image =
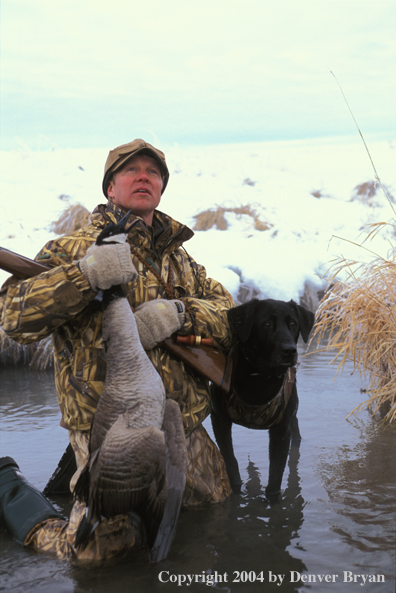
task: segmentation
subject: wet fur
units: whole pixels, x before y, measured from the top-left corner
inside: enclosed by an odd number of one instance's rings
[[[238,397],[248,404],[254,406],[262,405],[272,400],[280,390],[289,367],[295,366],[297,362],[297,342],[300,335],[306,343],[314,322],[314,314],[292,301],[287,302],[269,299],[263,300],[253,300],[232,309],[228,313],[229,323],[238,340],[237,349],[237,363],[234,369],[231,389],[236,390]],[[266,490],[266,497],[272,502],[277,501],[281,488],[281,484],[290,446],[299,447],[301,439],[297,417],[298,400],[296,382],[294,382],[291,396],[282,419],[269,429],[269,478]],[[227,413],[224,393],[217,387],[212,384],[212,412],[211,417],[214,434],[220,450],[224,458],[233,491],[239,493],[242,483],[237,460],[234,454],[232,440],[232,421]]]

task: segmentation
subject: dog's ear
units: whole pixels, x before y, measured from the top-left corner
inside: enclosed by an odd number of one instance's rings
[[[312,312],[294,302],[292,299],[290,302],[296,310],[298,316],[300,328],[300,332],[305,344],[308,340],[309,334],[312,329],[314,324],[315,316]]]
[[[228,320],[231,328],[241,342],[245,342],[249,336],[253,325],[254,315],[258,301],[258,299],[253,299],[248,302],[231,309],[227,311]]]

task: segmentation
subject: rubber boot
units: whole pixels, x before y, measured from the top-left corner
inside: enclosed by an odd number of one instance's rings
[[[6,529],[17,542],[23,544],[26,537],[31,530],[39,523],[50,518],[65,519],[62,516],[43,495],[40,491],[30,485],[20,472],[17,463],[10,457],[2,457],[0,460],[0,525]]]

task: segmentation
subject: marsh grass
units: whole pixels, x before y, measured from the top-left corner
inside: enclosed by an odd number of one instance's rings
[[[354,369],[369,381],[369,387],[366,391],[369,397],[350,412],[353,414],[365,408],[370,409],[373,414],[380,412],[386,422],[392,423],[396,421],[396,252],[387,259],[376,257],[367,265],[341,258],[336,261],[327,276],[330,287],[318,307],[312,340],[317,340],[319,349],[322,341],[326,338],[325,349],[335,351],[333,362],[337,364],[337,372],[343,369],[346,361],[353,361]],[[378,232],[378,228],[374,228],[371,232]],[[379,223],[376,227],[380,227],[385,223]]]
[[[377,180],[370,180],[357,185],[354,189],[350,201],[359,201],[362,203],[364,203],[370,207],[375,207],[379,205],[379,201],[376,199],[382,188],[381,188]],[[385,191],[385,196],[389,202],[389,203],[394,204],[395,200],[388,187],[384,185],[383,188]]]
[[[67,207],[60,216],[59,219],[51,223],[50,228],[51,231],[57,234],[62,235],[68,234],[78,230],[88,223],[90,213],[80,202]]]
[[[21,365],[28,365],[35,369],[41,370],[45,370],[53,366],[53,354],[51,337],[45,339],[28,345],[22,345],[16,342],[7,336],[4,331],[0,328],[0,366]]]
[[[371,262],[365,264],[340,258],[335,262],[327,276],[330,288],[319,304],[312,340],[317,339],[319,348],[321,339],[326,336],[328,340],[325,348],[336,351],[333,362],[338,363],[337,372],[344,367],[347,360],[352,360],[355,369],[369,379],[368,399],[357,406],[350,414],[354,414],[365,408],[370,409],[374,415],[379,412],[384,419],[390,423],[396,422],[396,321],[395,313],[396,295],[396,250],[392,245],[392,253],[387,259],[374,255]],[[369,225],[370,231],[360,247],[366,249],[365,243],[387,226],[392,226],[395,235],[396,218],[395,201],[389,190],[382,182],[360,128],[336,76],[331,72],[337,83],[361,138],[373,169],[375,180],[356,185],[352,199],[364,201],[370,206],[378,188],[382,189],[393,214],[392,221]]]
[[[226,213],[234,213],[240,219],[244,214],[252,218],[252,226],[255,230],[264,231],[269,230],[273,225],[266,221],[262,221],[253,205],[248,204],[235,207],[230,207],[218,206],[201,212],[194,216],[196,222],[193,228],[198,231],[205,231],[214,227],[219,230],[227,230],[228,226],[228,223],[225,216]]]

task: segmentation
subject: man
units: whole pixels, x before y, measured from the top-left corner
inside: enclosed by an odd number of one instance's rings
[[[142,140],[138,139],[111,150],[106,161],[102,188],[109,202],[94,209],[89,225],[74,233],[49,242],[35,258],[52,269],[24,282],[11,277],[0,291],[0,324],[6,334],[24,345],[52,334],[53,339],[56,389],[62,414],[61,425],[67,429],[76,457],[78,469],[70,484],[72,491],[88,456],[89,430],[106,375],[106,364],[101,333],[102,312],[94,303],[97,292],[122,283],[128,286],[127,298],[134,309],[141,341],[153,365],[161,375],[168,396],[179,402],[183,417],[189,461],[184,506],[223,501],[231,492],[222,457],[202,426],[210,407],[208,381],[175,358],[160,343],[175,332],[214,338],[214,347],[227,352],[231,344],[226,312],[233,304],[231,296],[220,284],[207,277],[205,269],[191,258],[181,245],[194,235],[191,230],[157,209],[170,176],[163,152]],[[135,545],[135,531],[127,515],[103,521],[93,534],[91,544],[81,553],[74,546],[75,532],[86,506],[78,502],[74,504],[69,522],[65,522],[46,500],[21,477],[11,457],[0,460],[0,518],[17,540],[36,548],[54,551],[61,557],[106,558],[126,551]],[[117,222],[130,210],[127,243],[108,245],[104,248],[95,245],[96,238],[106,225]],[[23,523],[17,519],[21,505],[25,509]],[[131,282],[138,271],[138,280]],[[34,511],[29,515],[29,504]]]

